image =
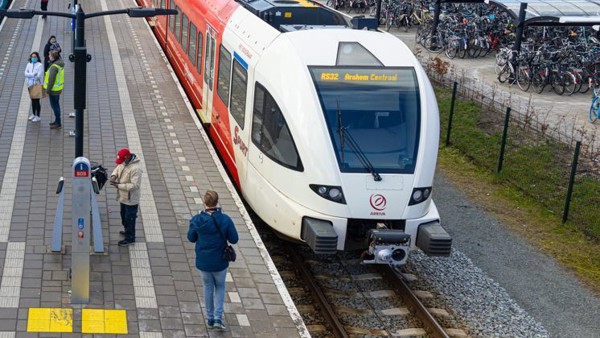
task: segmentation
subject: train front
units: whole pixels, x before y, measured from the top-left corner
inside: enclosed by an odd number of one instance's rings
[[[301,30],[284,34],[286,38],[280,39],[269,49],[278,51],[264,54],[266,58],[283,57],[282,53],[289,53],[275,78],[291,80],[280,88],[289,92],[282,94],[292,134],[310,136],[294,138],[304,165],[303,179],[290,184],[289,194],[305,208],[301,223],[300,236],[316,253],[333,253],[337,250],[364,249],[364,263],[401,265],[406,262],[409,250],[418,247],[429,255],[446,256],[450,254],[451,238],[441,226],[438,211],[431,197],[439,137],[439,114],[435,96],[427,76],[409,49],[398,39],[385,33],[347,29]],[[269,65],[278,68],[274,59]]]

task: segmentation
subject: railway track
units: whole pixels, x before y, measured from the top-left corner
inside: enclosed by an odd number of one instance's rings
[[[312,337],[318,338],[347,337],[468,337],[464,331],[456,328],[462,326],[459,321],[443,308],[443,301],[426,291],[410,291],[409,284],[418,281],[418,277],[400,272],[386,266],[360,264],[359,253],[331,256],[317,256],[308,247],[294,244],[281,240],[267,227],[254,222],[282,278]]]
[[[391,267],[383,266],[370,266],[360,265],[358,259],[339,259],[324,260],[322,256],[318,260],[305,257],[312,254],[298,247],[290,248],[288,253],[291,262],[298,272],[305,288],[309,289],[313,300],[326,322],[324,325],[333,337],[380,336],[406,337],[410,336],[451,337],[437,320],[436,316],[442,316],[448,319],[448,312],[437,308],[433,308],[434,314],[422,303],[417,294],[412,291],[404,280],[404,275]],[[456,329],[450,329],[453,336],[459,337],[467,335]]]

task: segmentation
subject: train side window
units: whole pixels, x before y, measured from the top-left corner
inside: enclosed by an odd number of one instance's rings
[[[286,122],[280,109],[274,99],[266,89],[258,83],[256,83],[254,102],[254,110],[252,124],[252,141],[264,154],[277,163],[285,167],[298,171],[303,171],[303,167],[296,147]]]
[[[177,15],[169,15],[170,25],[170,29],[173,34],[175,34],[175,22],[179,20],[179,16]],[[175,10],[178,10],[176,4],[175,6]]]
[[[195,25],[194,24],[190,22],[190,42],[189,47],[188,56],[191,62],[195,67],[196,65],[196,43],[197,29]]]
[[[207,32],[206,39],[204,63],[204,77],[205,81],[210,89],[213,90],[214,72],[215,51],[215,47],[216,43],[214,37]]]
[[[180,8],[176,7],[176,9],[178,13],[175,18],[175,32],[176,40],[181,43],[181,22],[180,18],[181,16],[181,12]]]
[[[218,71],[218,75],[217,92],[223,103],[227,106],[229,106],[228,102],[229,98],[230,90],[231,68],[231,53],[221,44],[220,50]]]
[[[197,57],[198,61],[197,70],[199,74],[201,73],[202,65],[202,59],[203,41],[203,37],[202,32],[199,32],[197,40],[197,48],[198,46]]]
[[[188,30],[189,26],[188,25],[189,21],[187,15],[183,14],[182,19],[182,38],[181,42],[182,48],[185,54],[187,54],[188,50],[188,46],[189,38]]]
[[[230,111],[232,115],[237,122],[241,129],[244,129],[245,119],[246,96],[247,88],[247,70],[236,60],[234,60],[233,65],[233,70],[231,88],[231,96]]]

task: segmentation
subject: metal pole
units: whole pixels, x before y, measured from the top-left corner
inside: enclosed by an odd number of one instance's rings
[[[432,43],[436,42],[433,39],[436,35],[437,31],[437,28],[439,24],[439,20],[441,7],[441,1],[443,0],[436,0],[434,4],[434,14],[431,34],[432,34]]]
[[[74,53],[74,49],[76,45],[75,29],[76,27],[76,21],[73,17],[73,19],[71,19],[71,23],[72,27],[71,26],[72,36],[72,53]],[[76,15],[77,9],[77,0],[73,0],[71,6],[72,6],[71,9],[72,14]]]
[[[571,196],[572,195],[575,178],[578,163],[578,159],[580,151],[581,141],[577,141],[575,149],[574,157],[573,158],[571,171],[568,189],[566,199],[565,205],[563,213],[562,224],[566,223],[568,216],[570,206]]]
[[[379,26],[380,23],[381,8],[382,0],[377,0],[376,3],[376,14],[375,16]]]
[[[452,96],[451,103],[449,118],[447,131],[446,140],[446,145],[447,147],[450,143],[450,137],[452,125],[453,116],[454,112],[455,101],[457,92],[457,81],[454,81],[453,86],[453,92]]]
[[[499,157],[498,166],[497,172],[500,173],[502,169],[503,162],[506,143],[508,127],[509,125],[511,108],[507,107],[506,113],[502,138],[501,145],[500,153]]]
[[[76,25],[76,18],[74,17],[72,18],[71,19],[71,27],[72,47],[71,52],[73,55],[75,50],[76,44],[76,31],[75,33]],[[73,0],[72,4],[70,9],[73,16],[76,16],[77,10],[77,0]],[[77,112],[73,111],[69,113],[69,118],[74,118]],[[69,136],[72,137],[76,136],[76,135],[75,131],[69,131]]]
[[[514,49],[515,51],[520,52],[521,48],[522,38],[525,25],[525,19],[526,15],[527,3],[521,3],[520,6],[519,16],[517,25],[516,36],[515,44]]]
[[[84,34],[85,24],[85,14],[79,5],[76,15],[76,45],[74,53],[75,64],[74,75],[74,107],[76,115],[75,118],[75,158],[83,156],[84,122],[84,110],[86,107],[86,76],[87,50],[85,46],[85,38]]]

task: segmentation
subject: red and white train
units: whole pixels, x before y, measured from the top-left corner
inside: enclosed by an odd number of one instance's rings
[[[451,238],[440,225],[439,215],[431,196],[439,137],[439,117],[436,99],[428,78],[417,60],[403,42],[389,34],[373,30],[353,29],[352,23],[340,13],[310,0],[138,0],[142,6],[178,9],[179,16],[161,16],[151,20],[154,32],[215,144],[242,195],[259,217],[281,234],[289,238],[306,242],[316,253],[329,254],[342,250],[365,248],[364,263],[405,264],[410,249],[418,247],[430,255],[450,255]]]

